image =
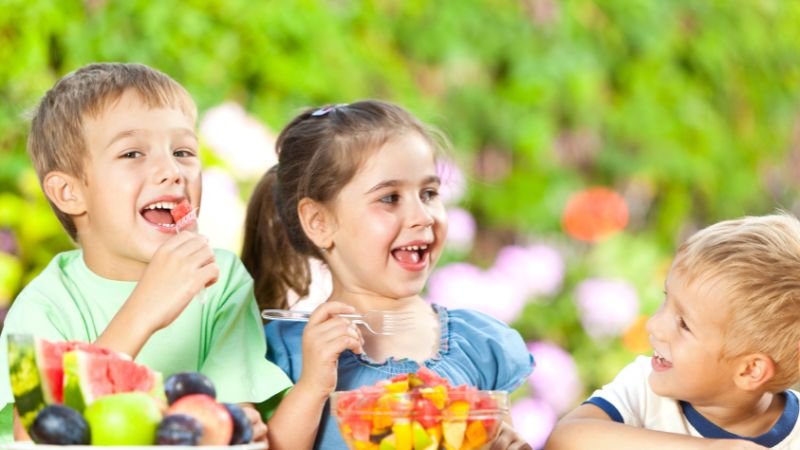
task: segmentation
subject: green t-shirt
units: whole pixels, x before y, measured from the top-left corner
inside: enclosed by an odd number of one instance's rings
[[[218,281],[206,289],[204,304],[196,297],[172,324],[152,335],[136,357],[136,361],[162,373],[165,378],[176,372],[195,371],[203,373],[213,381],[220,401],[261,403],[285,392],[293,384],[284,372],[266,359],[266,343],[257,306],[254,300],[252,279],[236,255],[228,251],[217,249],[215,254],[220,273]],[[9,381],[6,338],[9,333],[30,333],[49,340],[75,340],[94,342],[133,291],[137,282],[116,281],[103,278],[90,271],[83,259],[81,249],[58,254],[40,275],[24,288],[8,312],[0,339],[0,405],[5,406],[0,419],[0,442],[9,437],[12,430],[9,423],[13,400]],[[261,411],[267,416],[273,411]],[[277,402],[270,401],[273,408]]]

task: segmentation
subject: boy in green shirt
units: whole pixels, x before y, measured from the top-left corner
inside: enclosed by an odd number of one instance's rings
[[[245,409],[259,441],[266,439],[266,428],[253,404],[262,404],[261,412],[267,417],[292,382],[280,369],[265,359],[266,348],[259,314],[252,292],[252,279],[236,256],[228,251],[211,249],[206,238],[196,233],[196,225],[178,233],[170,211],[185,200],[198,209],[201,195],[201,172],[195,128],[196,108],[187,91],[167,75],[140,64],[101,63],[88,65],[64,77],[44,96],[33,117],[28,149],[44,191],[57,217],[81,249],[61,253],[20,293],[9,311],[0,340],[0,406],[3,406],[0,437],[8,440],[13,403],[8,374],[7,334],[18,332],[31,333],[50,340],[82,340],[125,353],[167,376],[180,371],[199,371],[214,381],[220,401],[240,403]],[[15,417],[14,437],[26,438]]]

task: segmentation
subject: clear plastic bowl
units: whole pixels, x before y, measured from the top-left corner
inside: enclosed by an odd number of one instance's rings
[[[340,432],[350,450],[469,450],[488,449],[497,436],[501,424],[508,412],[507,392],[452,388],[448,390],[429,390],[394,393],[382,391],[367,392],[360,390],[335,392],[330,395],[331,413],[336,419]]]

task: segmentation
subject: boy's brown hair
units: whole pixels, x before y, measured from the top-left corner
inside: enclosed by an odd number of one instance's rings
[[[94,63],[83,67],[63,77],[47,92],[33,112],[28,145],[28,152],[41,183],[47,174],[54,171],[60,171],[84,180],[84,165],[89,155],[83,125],[83,117],[99,117],[107,107],[117,101],[126,90],[134,89],[142,101],[151,108],[174,107],[181,110],[194,120],[196,116],[196,107],[188,92],[178,83],[162,72],[141,64],[125,63]],[[60,210],[50,201],[51,207],[71,238],[77,241],[77,230],[71,217]]]
[[[723,358],[731,358],[753,352],[764,353],[773,359],[776,366],[775,376],[765,385],[765,389],[774,392],[781,391],[797,383],[800,378],[798,366],[798,343],[800,339],[800,222],[793,216],[785,213],[758,217],[748,217],[720,222],[704,229],[692,236],[679,248],[673,268],[687,278],[688,283],[713,279],[720,280],[731,289],[727,294],[730,308],[724,337]]]

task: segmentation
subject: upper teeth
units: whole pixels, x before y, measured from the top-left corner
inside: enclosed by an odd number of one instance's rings
[[[398,248],[401,250],[410,251],[426,250],[428,246],[426,245],[420,245],[418,246],[407,246]]]
[[[175,202],[159,202],[148,205],[144,208],[147,209],[166,209],[170,210],[175,208],[178,204]]]

